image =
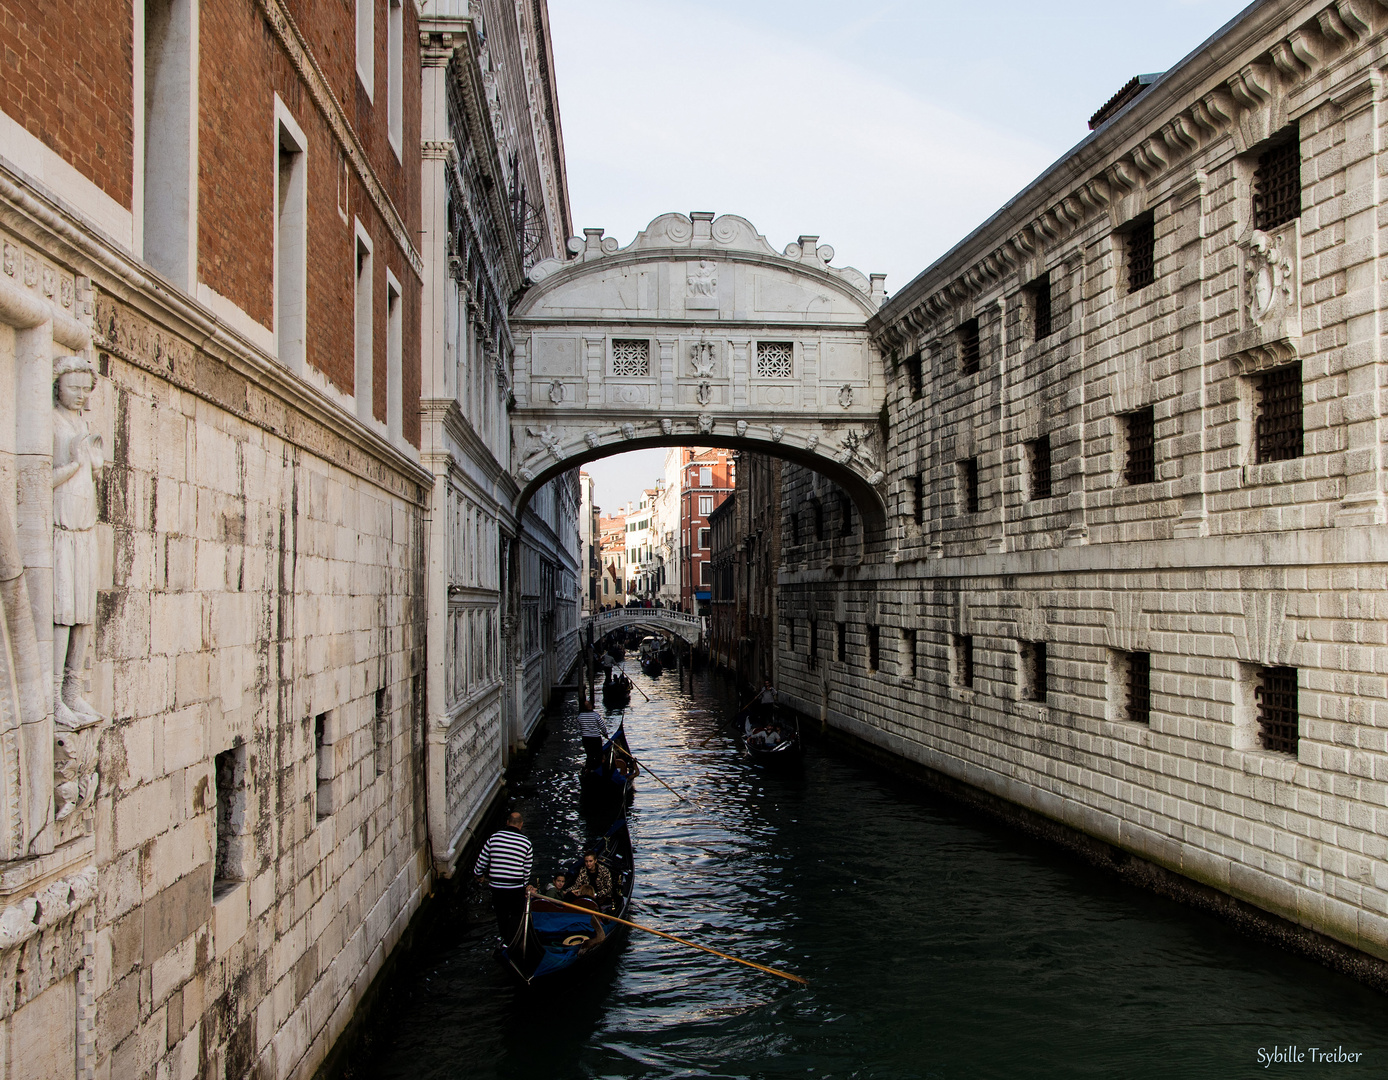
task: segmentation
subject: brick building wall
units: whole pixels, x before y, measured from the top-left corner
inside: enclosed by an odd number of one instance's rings
[[[1385,576],[1381,281],[1382,194],[1378,163],[1388,121],[1377,69],[1388,47],[1388,18],[1377,8],[1344,25],[1311,4],[1253,6],[893,298],[871,324],[896,367],[887,409],[889,529],[885,537],[808,539],[806,521],[827,513],[821,533],[836,532],[824,480],[787,465],[784,527],[804,540],[788,545],[781,600],[781,680],[803,708],[884,748],[1376,956],[1388,959],[1388,884],[1381,879],[1388,756],[1382,709],[1385,624],[1376,599]],[[1267,212],[1279,188],[1293,192],[1286,214]]]

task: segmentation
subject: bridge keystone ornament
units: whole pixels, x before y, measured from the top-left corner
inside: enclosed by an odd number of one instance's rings
[[[853,268],[832,266],[833,249],[809,236],[778,250],[743,217],[661,214],[625,246],[594,228],[570,246],[570,257],[545,259],[530,269],[530,286],[517,301],[510,321],[517,345],[509,381],[515,397],[510,416],[514,431],[532,430],[549,453],[542,457],[526,446],[514,464],[519,511],[538,485],[587,460],[634,445],[706,442],[802,461],[847,490],[872,528],[886,522],[884,495],[871,480],[877,468],[858,451],[847,456],[815,452],[822,432],[874,428],[889,382],[882,355],[867,329],[884,296],[881,285]],[[546,427],[572,436],[540,438]],[[602,433],[596,446],[583,432]]]

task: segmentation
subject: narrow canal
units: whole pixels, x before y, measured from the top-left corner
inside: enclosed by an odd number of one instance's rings
[[[630,814],[638,874],[632,916],[671,932],[808,978],[805,988],[634,931],[597,969],[559,993],[515,989],[491,957],[495,934],[489,906],[478,895],[454,907],[445,926],[402,964],[351,1076],[360,1078],[777,1077],[844,1078],[1367,1076],[1388,1075],[1385,997],[1312,963],[1239,936],[1208,916],[1119,882],[1060,852],[840,754],[832,744],[812,742],[800,777],[763,775],[741,759],[728,727],[721,681],[702,675],[693,694],[677,692],[672,675],[654,680],[633,676],[654,702],[635,696],[626,721],[633,752],[704,807],[682,803],[645,776]],[[571,718],[550,725],[520,799],[542,875],[576,851],[593,830],[577,807],[578,737]],[[1258,1053],[1292,1045],[1359,1053],[1358,1063],[1270,1065]]]

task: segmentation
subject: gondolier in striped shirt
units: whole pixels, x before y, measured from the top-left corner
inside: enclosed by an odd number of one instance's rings
[[[532,871],[533,849],[530,841],[524,834],[524,818],[518,810],[509,814],[507,826],[493,834],[484,844],[474,867],[474,874],[480,884],[486,883],[490,889],[499,932],[504,942],[511,943],[524,916],[526,891]]]
[[[602,747],[608,736],[603,719],[595,709],[592,701],[584,699],[584,708],[578,715],[579,729],[587,760],[587,768],[594,769],[600,764]]]

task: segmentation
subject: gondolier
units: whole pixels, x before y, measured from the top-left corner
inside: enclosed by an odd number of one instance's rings
[[[603,744],[608,736],[602,717],[595,709],[592,701],[584,701],[585,709],[578,714],[579,730],[586,756],[588,769],[596,768],[600,762]]]
[[[504,942],[512,942],[524,916],[526,892],[533,864],[533,849],[530,841],[524,834],[524,818],[518,810],[509,814],[507,826],[493,834],[484,844],[474,867],[474,874],[479,883],[486,883],[490,888],[499,934]]]

